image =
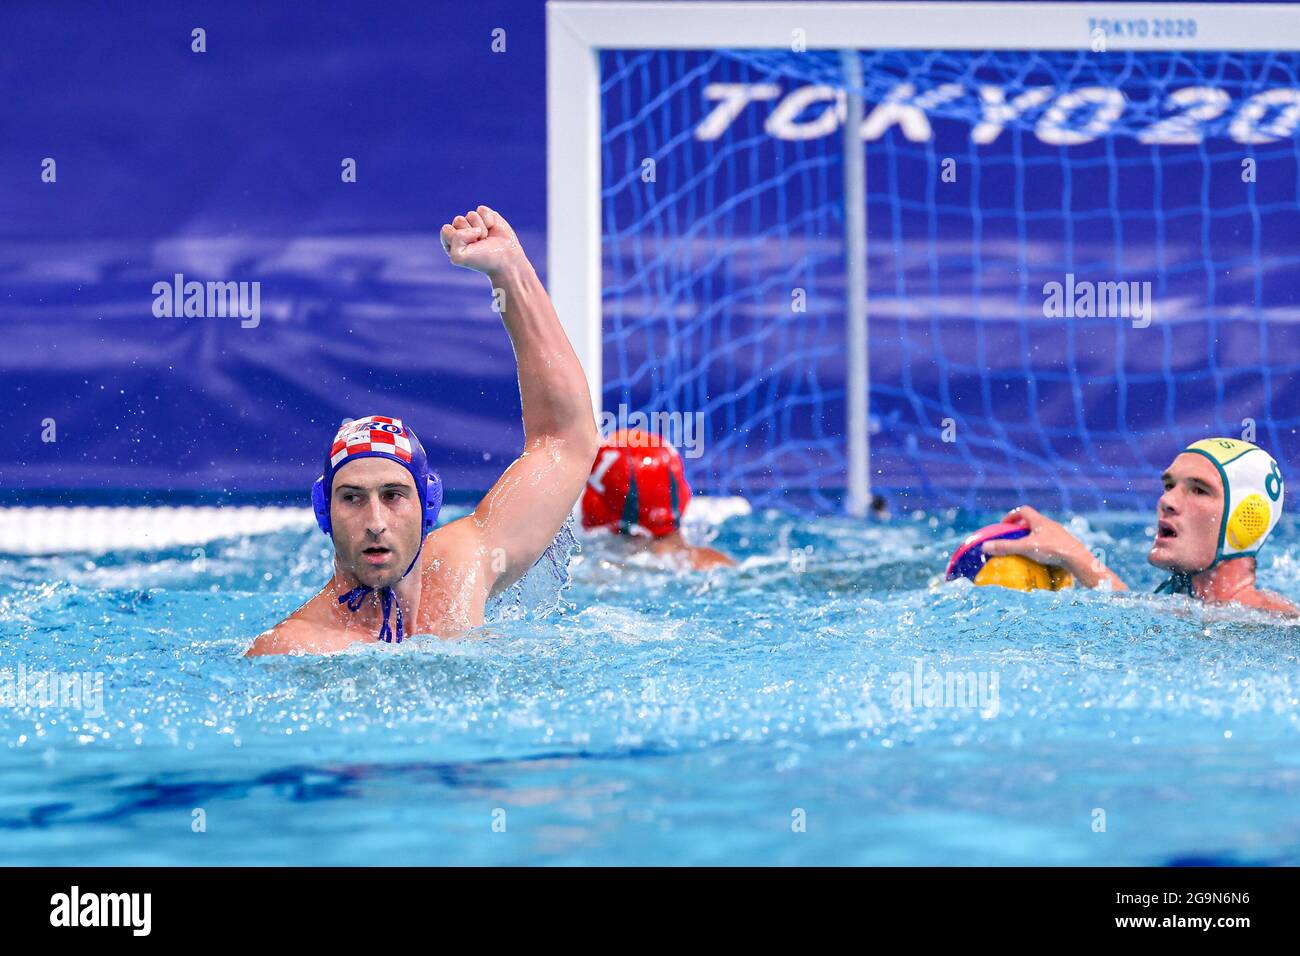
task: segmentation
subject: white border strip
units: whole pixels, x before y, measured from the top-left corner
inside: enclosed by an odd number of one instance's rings
[[[56,506],[0,508],[0,554],[45,555],[78,552],[101,553],[116,550],[158,550],[182,546],[201,545],[217,540],[291,529],[295,530],[315,528],[315,519],[309,507],[235,506],[225,507],[205,506]]]
[[[1245,3],[1129,4],[1099,3],[998,3],[816,2],[794,3],[714,2],[581,2],[548,2],[548,28],[562,25],[576,47],[588,49],[644,49],[791,48],[793,29],[804,29],[808,49],[1017,49],[1034,50],[1091,48],[1093,20],[1106,19],[1120,28],[1107,31],[1107,49],[1250,50],[1300,49],[1300,4]],[[1155,36],[1155,23],[1195,20],[1195,36]],[[1131,35],[1124,24],[1147,23],[1146,36]]]

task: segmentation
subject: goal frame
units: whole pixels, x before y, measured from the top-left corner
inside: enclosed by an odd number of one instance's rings
[[[876,2],[641,2],[549,0],[546,11],[548,286],[563,326],[582,363],[598,417],[602,409],[601,174],[599,51],[610,49],[790,49],[795,30],[800,28],[807,49],[842,51],[881,49],[966,50],[1074,50],[1091,48],[1095,20],[1125,23],[1196,19],[1195,37],[1143,36],[1106,32],[1107,50],[1199,50],[1232,51],[1300,49],[1300,4],[1238,3],[1154,4],[1150,3]],[[855,155],[845,166],[845,201],[854,214],[846,218],[846,277],[849,356],[847,386],[846,456],[848,463],[846,511],[864,515],[870,502],[865,190],[865,162]],[[849,96],[849,116],[860,115],[861,104]],[[853,123],[844,123],[846,148]]]

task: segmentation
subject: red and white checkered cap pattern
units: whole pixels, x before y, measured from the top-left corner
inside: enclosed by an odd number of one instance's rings
[[[368,452],[390,455],[408,463],[412,460],[411,444],[401,420],[379,416],[370,416],[347,423],[339,429],[332,444],[330,459],[332,469],[336,469],[350,456]]]

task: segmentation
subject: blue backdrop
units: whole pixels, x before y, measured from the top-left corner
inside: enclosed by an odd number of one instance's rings
[[[9,501],[31,499],[32,489],[153,489],[305,495],[340,418],[374,412],[404,418],[415,427],[452,488],[484,488],[519,450],[522,434],[513,356],[484,278],[449,266],[435,236],[440,223],[482,202],[494,206],[514,224],[540,271],[545,267],[544,5],[539,2],[390,2],[372,5],[317,1],[271,3],[48,3],[0,7],[0,263],[5,442],[0,451],[0,485]],[[260,280],[261,322],[245,329],[237,318],[155,318],[152,287],[179,272],[188,280]],[[343,158],[357,160],[357,182],[341,182]],[[206,29],[206,53],[191,52],[191,30]],[[55,159],[56,183],[41,182],[45,158]],[[58,441],[42,442],[44,420],[54,419]],[[505,30],[505,53],[491,50],[495,29]]]

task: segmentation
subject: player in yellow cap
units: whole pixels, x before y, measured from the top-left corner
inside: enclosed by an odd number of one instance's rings
[[[1281,517],[1284,500],[1283,479],[1277,462],[1261,448],[1249,442],[1225,438],[1210,438],[1193,443],[1180,453],[1162,476],[1164,491],[1157,503],[1157,531],[1148,559],[1151,564],[1171,573],[1156,593],[1184,593],[1211,604],[1235,603],[1268,611],[1297,615],[1300,609],[1282,597],[1256,588],[1256,556]],[[1010,511],[1003,521],[1025,525],[1029,533],[1023,537],[993,539],[982,544],[986,556],[1021,555],[1045,565],[1065,568],[1081,586],[1126,589],[1124,582],[1100,562],[1065,528],[1026,505]]]

